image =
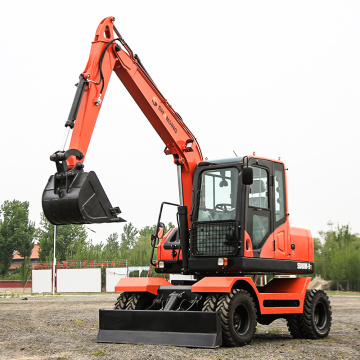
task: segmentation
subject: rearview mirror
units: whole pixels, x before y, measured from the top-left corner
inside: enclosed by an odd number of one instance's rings
[[[242,170],[242,181],[244,185],[251,185],[253,182],[253,171],[252,167],[244,167]]]

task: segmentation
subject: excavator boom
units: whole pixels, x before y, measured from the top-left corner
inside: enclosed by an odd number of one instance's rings
[[[142,65],[138,56],[133,53],[114,25],[114,17],[107,17],[98,26],[85,70],[81,74],[78,86],[68,119],[65,124],[67,131],[72,131],[69,151],[59,150],[50,157],[52,161],[56,162],[57,171],[55,175],[51,176],[43,194],[43,209],[46,217],[54,224],[82,224],[125,221],[117,216],[120,212],[119,207],[112,207],[95,173],[84,173],[83,164],[111,75],[114,71],[161,138],[165,144],[165,154],[173,155],[175,163],[178,167],[180,203],[188,207],[188,214],[190,214],[193,176],[196,164],[202,160],[201,149],[195,137],[187,127],[179,115],[171,106],[159,90]]]

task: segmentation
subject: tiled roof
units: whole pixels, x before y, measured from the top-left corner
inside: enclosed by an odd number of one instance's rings
[[[30,259],[33,260],[38,259],[39,257],[39,245],[37,244],[35,244],[33,249],[32,252]],[[13,260],[19,260],[24,258],[20,256],[18,252],[16,252],[13,257]]]

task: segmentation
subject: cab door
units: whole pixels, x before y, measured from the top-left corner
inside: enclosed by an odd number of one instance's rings
[[[290,259],[289,223],[287,216],[286,185],[285,169],[283,163],[259,159],[249,159],[249,164],[253,169],[253,184],[248,186],[247,195],[245,244],[244,249],[244,256],[249,256],[273,259]]]
[[[272,235],[274,227],[273,210],[273,194],[272,190],[273,168],[273,164],[271,161],[259,159],[249,159],[249,164],[253,169],[253,184],[248,186],[247,193],[246,222],[246,228],[244,256],[260,257],[263,248],[269,248],[273,251],[266,251],[266,258],[274,258],[274,252],[272,244]]]
[[[274,195],[274,232],[273,236],[274,244],[275,259],[290,259],[291,253],[289,237],[289,225],[287,213],[286,188],[286,182],[284,164],[274,162],[274,187],[273,191]]]

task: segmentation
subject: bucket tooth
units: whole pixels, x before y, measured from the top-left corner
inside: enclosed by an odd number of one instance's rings
[[[91,171],[89,172],[78,172],[72,177],[62,177],[59,179],[57,174],[51,176],[43,192],[42,203],[44,214],[51,223],[55,225],[78,224],[107,223],[126,221],[117,215],[121,212],[119,208],[112,206],[95,172]]]

